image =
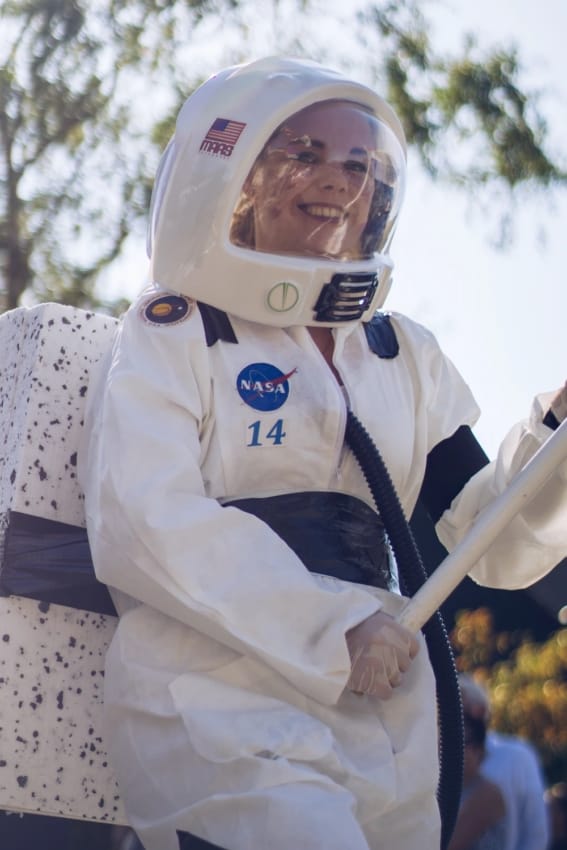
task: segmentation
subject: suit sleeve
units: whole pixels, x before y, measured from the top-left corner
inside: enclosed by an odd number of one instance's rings
[[[516,473],[520,471],[553,432],[544,422],[554,393],[543,394],[535,399],[528,417],[513,427],[505,437],[494,460],[489,462],[470,431],[477,419],[479,411],[465,382],[430,332],[415,323],[401,323],[402,339],[407,341],[414,374],[414,390],[416,398],[416,440],[427,457],[423,472],[421,495],[435,523],[439,540],[450,552],[462,540],[483,508],[504,491]],[[537,495],[508,526],[471,571],[470,576],[480,584],[498,588],[517,589],[527,587],[545,575],[567,555],[567,461],[557,471]]]
[[[471,571],[470,576],[480,584],[496,588],[519,589],[529,586],[552,570],[567,554],[567,491],[564,464],[505,529]],[[513,427],[502,442],[495,460],[481,467],[470,479],[455,497],[437,524],[437,533],[443,544],[450,550],[464,537],[478,515],[490,502],[504,491],[516,473],[520,471],[553,432],[542,423],[548,398],[542,395],[534,401],[529,418]]]

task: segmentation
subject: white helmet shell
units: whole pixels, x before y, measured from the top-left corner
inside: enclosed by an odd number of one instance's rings
[[[267,140],[288,117],[319,101],[334,100],[348,101],[366,107],[394,136],[405,168],[405,138],[399,121],[390,106],[372,90],[318,64],[304,60],[269,58],[222,70],[199,87],[183,105],[177,119],[175,131],[159,165],[152,198],[148,236],[151,281],[167,290],[185,295],[248,320],[274,326],[313,325],[328,326],[369,319],[383,303],[389,288],[392,265],[383,245],[380,252],[364,259],[350,260],[260,252],[233,243],[230,238],[231,219],[245,181]],[[329,299],[329,286],[332,282],[331,309],[316,308]],[[402,194],[404,174],[399,174],[398,198]],[[352,312],[352,301],[362,307]]]

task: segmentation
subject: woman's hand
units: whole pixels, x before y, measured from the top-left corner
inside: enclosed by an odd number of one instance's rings
[[[567,381],[562,388],[557,393],[554,397],[551,403],[550,409],[559,424],[561,424],[567,417]]]
[[[353,692],[377,697],[381,699],[389,699],[392,695],[393,689],[401,684],[403,675],[408,669],[419,648],[417,638],[408,630],[399,624],[389,614],[379,611],[346,633],[346,638],[351,660],[351,672],[347,686]]]

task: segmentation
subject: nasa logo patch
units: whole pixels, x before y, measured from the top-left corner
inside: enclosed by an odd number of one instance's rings
[[[142,305],[141,312],[143,318],[148,324],[156,325],[177,324],[187,319],[191,314],[194,305],[193,301],[183,296],[171,295],[166,295],[153,298],[148,302]]]
[[[286,401],[289,395],[289,378],[298,370],[295,368],[286,374],[272,364],[262,363],[252,363],[242,369],[237,378],[236,385],[238,393],[243,401],[252,408],[262,411],[273,411],[279,409]]]

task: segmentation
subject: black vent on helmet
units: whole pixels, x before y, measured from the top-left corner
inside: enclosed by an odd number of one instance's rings
[[[314,308],[316,321],[351,321],[360,318],[370,306],[378,285],[378,278],[376,273],[336,273],[331,279],[330,283],[324,285]]]

